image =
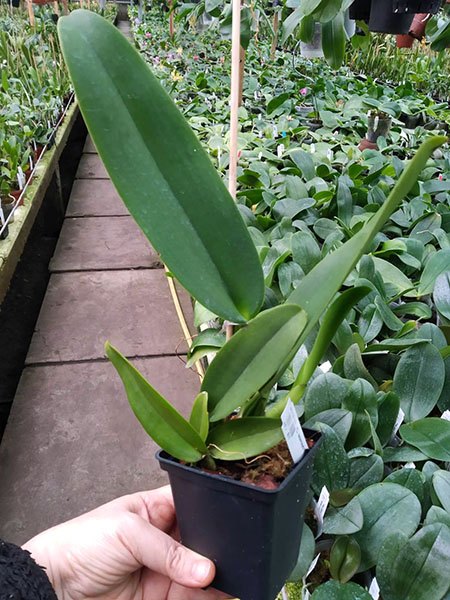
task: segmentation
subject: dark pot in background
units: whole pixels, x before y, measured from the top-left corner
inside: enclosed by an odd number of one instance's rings
[[[371,0],[355,0],[355,2],[350,6],[349,11],[349,15],[351,19],[358,20],[369,21],[370,16],[371,4]]]
[[[392,120],[389,116],[385,118],[377,116],[369,116],[368,129],[366,137],[369,142],[376,143],[380,136],[387,138],[391,126]]]
[[[431,17],[431,13],[417,13],[414,17],[410,30],[409,35],[414,38],[421,40],[425,33],[426,26],[428,22]]]
[[[436,14],[440,9],[443,3],[443,0],[393,0],[393,11],[401,13],[417,13]]]
[[[17,8],[19,8],[20,4],[20,0],[11,0],[11,3],[12,7]]]
[[[414,44],[415,38],[414,38],[408,34],[404,35],[400,34],[401,35],[397,35],[396,47],[399,48],[412,48],[413,44]]]
[[[393,13],[393,0],[376,0],[376,2],[372,2],[371,7],[369,23],[369,30],[375,32],[393,34],[408,34],[414,17],[414,13]]]
[[[309,450],[276,490],[267,490],[181,464],[161,450],[156,455],[162,469],[168,472],[174,498],[178,523],[183,544],[214,561],[216,565],[216,576],[212,586],[242,600],[274,600],[293,569],[297,561],[310,482],[315,454],[323,438],[319,432],[305,430],[305,435],[314,441],[314,446]]]

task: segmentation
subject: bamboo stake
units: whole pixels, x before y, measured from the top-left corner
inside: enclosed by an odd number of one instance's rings
[[[234,200],[236,196],[237,160],[238,130],[238,117],[239,101],[240,79],[240,56],[241,52],[240,39],[240,11],[241,9],[240,0],[233,0],[232,5],[232,54],[231,77],[231,89],[230,132],[230,148],[229,171],[229,191]]]
[[[35,25],[35,20],[33,8],[31,0],[27,0],[28,12],[30,24],[33,28]]]
[[[275,54],[278,41],[279,21],[279,13],[275,12],[273,23],[274,37],[272,41],[271,52],[271,60],[273,61],[275,58]]]
[[[240,24],[241,0],[232,0],[232,50],[231,79],[230,124],[230,142],[229,165],[229,183],[228,187],[231,196],[236,200],[238,139],[238,118],[240,82],[240,60],[241,56],[240,33]],[[227,325],[226,330],[226,335],[227,341],[233,335],[233,325]]]
[[[238,105],[240,106],[242,105],[243,87],[244,76],[245,64],[245,54],[246,56],[245,50],[241,45],[240,47],[240,51],[239,72],[239,92]]]

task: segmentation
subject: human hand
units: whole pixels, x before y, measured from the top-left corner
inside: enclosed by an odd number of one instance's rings
[[[230,597],[213,589],[201,590],[212,582],[215,572],[214,564],[176,541],[177,533],[175,513],[171,490],[168,486],[156,490],[124,496],[72,520],[47,530],[28,541],[23,547],[30,552],[37,563],[45,568],[59,600],[217,600]]]

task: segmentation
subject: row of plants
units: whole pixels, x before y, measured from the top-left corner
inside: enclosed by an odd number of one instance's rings
[[[269,452],[280,453],[283,436],[281,416],[291,400],[310,441],[300,469],[317,453],[307,500],[311,508],[296,564],[287,545],[276,547],[274,530],[270,563],[280,571],[263,591],[244,566],[252,553],[238,556],[235,569],[219,580],[225,590],[248,599],[270,600],[288,576],[303,583],[301,593],[319,599],[365,600],[382,595],[383,600],[421,600],[431,594],[438,600],[449,598],[450,578],[445,566],[450,554],[450,509],[446,492],[450,477],[445,466],[450,457],[449,378],[450,262],[449,154],[446,136],[431,136],[423,126],[407,130],[399,117],[421,104],[439,128],[448,117],[446,106],[438,106],[406,85],[397,90],[353,77],[348,70],[333,74],[325,65],[304,63],[291,54],[278,53],[271,62],[268,41],[249,42],[240,119],[239,193],[236,207],[211,162],[224,174],[228,165],[229,44],[211,32],[171,40],[159,15],[147,12],[144,23],[133,13],[137,44],[194,129],[196,138],[148,69],[120,34],[94,15],[80,11],[60,23],[63,50],[93,139],[123,200],[170,270],[194,297],[196,325],[214,324],[197,336],[190,359],[215,352],[188,422],[108,343],[105,350],[123,379],[132,408],[149,434],[172,456],[160,455],[166,469],[183,471],[181,493],[173,489],[179,518],[186,503],[188,481],[201,476],[204,488],[189,507],[191,526],[179,522],[184,541],[202,536],[207,526],[219,526],[222,511],[227,514],[226,527],[247,521],[227,507],[239,507],[239,491],[227,492],[213,515],[205,502],[212,475],[235,463],[237,469],[254,470],[255,460],[274,488],[287,486],[264,468]],[[391,115],[393,124],[389,137],[377,139],[377,149],[360,151],[357,147],[367,126],[367,109]],[[231,542],[228,531],[213,541],[209,554],[238,555],[239,542]],[[220,325],[235,322],[236,333],[226,343]],[[292,533],[302,521],[299,508],[298,521],[289,523]],[[91,89],[94,73],[100,85]],[[268,567],[262,581],[274,574]],[[260,471],[252,482],[261,484]]]
[[[243,413],[277,417],[288,394],[296,401],[297,413],[306,427],[321,429],[325,439],[317,455],[312,484],[311,507],[325,486],[331,496],[323,523],[310,519],[304,533],[299,561],[291,579],[304,579],[319,548],[320,560],[304,582],[315,598],[366,598],[375,573],[384,599],[428,598],[431,582],[434,598],[446,598],[450,583],[441,566],[450,557],[449,518],[445,487],[450,478],[445,466],[450,456],[449,393],[449,235],[450,166],[448,150],[435,150],[406,198],[370,243],[369,251],[345,279],[343,296],[363,286],[371,290],[351,307],[325,343],[320,341],[330,323],[325,316],[321,329],[314,329],[275,385],[266,387]],[[269,44],[260,38],[247,50],[243,102],[240,113],[239,206],[261,261],[265,284],[264,310],[295,300],[301,305],[311,275],[344,245],[351,242],[385,203],[405,167],[405,161],[430,134],[423,126],[407,130],[399,117],[426,114],[439,127],[448,121],[448,108],[417,92],[409,83],[396,88],[378,84],[370,77],[360,80],[346,68],[334,75],[325,64],[311,64],[287,53],[278,53],[271,64]],[[213,32],[170,40],[157,15],[149,13],[145,22],[135,22],[135,40],[164,86],[168,89],[223,174],[228,164],[227,135],[230,46]],[[378,140],[379,150],[358,151],[357,146],[366,128],[368,108],[391,114],[394,123],[388,138]],[[219,330],[209,327],[198,336],[190,352],[190,364],[201,356],[221,350],[210,366],[219,369],[230,345]],[[197,302],[195,306],[196,324],[201,326],[217,317]],[[315,279],[315,299],[319,305],[326,282]],[[311,127],[311,117],[318,120],[319,128]],[[410,572],[416,568],[419,575],[411,581]]]
[[[57,16],[54,12],[54,7],[44,6],[34,8],[35,20],[34,26],[30,25],[27,11],[25,6],[12,9],[6,4],[1,4],[0,9],[0,60],[1,70],[0,95],[0,197],[5,220],[14,208],[35,164],[45,147],[51,146],[55,128],[71,98],[72,88],[68,74],[62,58],[56,28]],[[116,8],[107,7],[106,12],[109,19],[114,19]],[[93,4],[91,9],[99,11],[98,4]],[[78,7],[71,2],[71,9]],[[2,235],[6,237],[6,227]]]

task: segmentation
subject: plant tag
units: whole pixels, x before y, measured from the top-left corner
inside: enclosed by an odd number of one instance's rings
[[[277,147],[277,154],[278,158],[281,158],[283,154],[285,149],[284,144],[279,144]]]
[[[404,411],[400,408],[393,430],[391,438],[391,441],[397,433],[404,419],[405,415]]]
[[[376,578],[374,578],[371,583],[369,590],[369,594],[375,599],[373,600],[379,600],[380,590],[378,583]]]
[[[330,362],[329,361],[325,361],[327,362],[321,364],[320,367],[320,368],[324,374],[331,370],[332,366]]]
[[[297,415],[295,409],[293,402],[289,399],[285,408],[281,416],[282,426],[282,430],[284,435],[291,455],[294,463],[298,463],[303,456],[305,451],[308,447],[306,440]]]
[[[441,416],[441,418],[445,420],[450,421],[450,410],[445,410]]]
[[[24,186],[25,181],[25,177],[22,169],[19,165],[17,172],[17,179],[20,191],[21,190],[22,190]]]
[[[309,568],[305,577],[305,579],[312,573],[317,565],[318,561],[320,557],[320,552],[313,560]]]
[[[311,596],[309,591],[305,586],[302,591],[302,600],[309,600]]]
[[[3,211],[3,210],[0,206],[0,224],[2,227],[5,223],[5,219]]]
[[[320,536],[322,532],[323,526],[323,522],[325,514],[329,504],[330,494],[325,485],[322,489],[314,510],[317,520],[317,529],[316,538]]]
[[[276,125],[273,125],[273,136],[274,138],[278,137],[278,130]]]
[[[405,470],[406,469],[415,469],[416,467],[415,463],[413,462],[409,462],[404,465]]]
[[[311,153],[315,153],[315,144],[311,144],[310,147],[310,151]]]

